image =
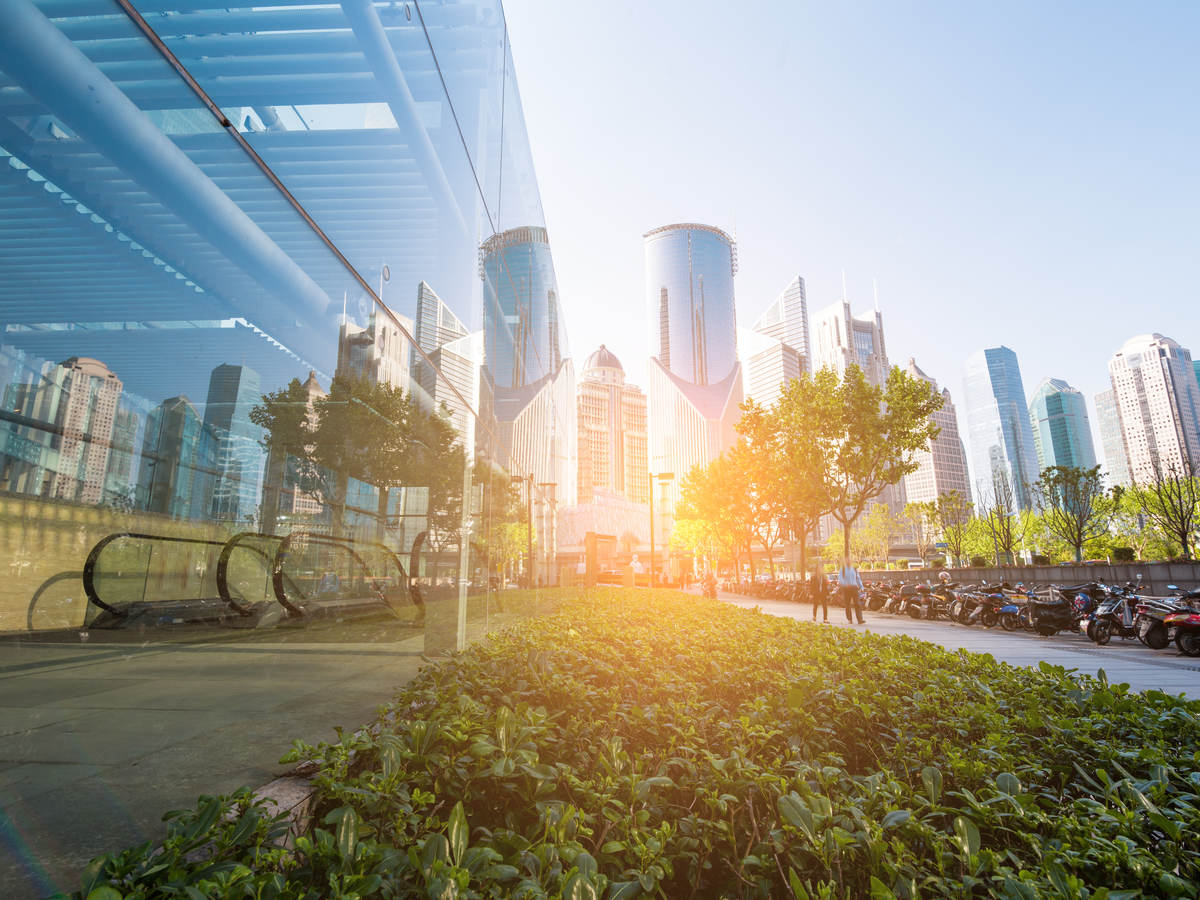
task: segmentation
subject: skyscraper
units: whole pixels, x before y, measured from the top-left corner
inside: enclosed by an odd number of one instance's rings
[[[591,503],[599,492],[620,494],[637,503],[647,503],[649,486],[647,455],[647,403],[645,395],[637,386],[626,382],[623,368],[617,357],[603,345],[587,358],[577,386],[578,430],[578,498],[580,504]]]
[[[250,412],[262,397],[261,384],[259,374],[249,367],[224,364],[212,369],[204,413],[204,424],[212,431],[216,444],[216,481],[213,493],[212,517],[222,521],[249,523],[257,519],[264,473],[265,453],[260,442],[264,431],[250,420]]]
[[[811,372],[812,354],[810,338],[805,282],[802,276],[797,275],[762,314],[753,326],[753,331],[774,339],[790,347],[800,358],[802,372]]]
[[[387,314],[373,308],[365,327],[343,320],[339,330],[337,374],[344,377],[364,378],[373,384],[383,384],[409,390],[412,349],[397,323]],[[413,321],[393,313],[400,324],[411,334]]]
[[[1128,486],[1131,482],[1128,459],[1126,454],[1114,390],[1110,389],[1097,394],[1094,399],[1097,412],[1097,422],[1104,458],[1104,466],[1110,485]]]
[[[769,406],[777,400],[788,381],[799,378],[805,369],[805,360],[791,345],[755,330],[741,330],[738,345],[743,367],[746,397],[764,406]]]
[[[1011,349],[1002,346],[978,351],[968,358],[964,383],[971,469],[977,504],[986,509],[994,503],[994,492],[998,482],[1011,489],[1015,505],[1025,510],[1032,507],[1032,487],[1039,474],[1037,459],[1023,385],[1016,355]]]
[[[968,501],[972,498],[965,450],[959,432],[956,412],[949,390],[944,388],[941,392],[944,405],[930,417],[940,430],[938,435],[927,448],[914,455],[920,468],[904,477],[904,491],[908,502],[934,502],[940,496],[955,490]],[[918,367],[911,357],[907,367],[908,374],[931,385],[936,392],[938,383]]]
[[[817,312],[813,320],[813,369],[830,368],[842,376],[850,365],[857,365],[871,384],[881,385],[886,382],[889,366],[884,338],[881,313],[878,308],[864,316],[852,316],[849,302],[843,299]]]
[[[216,442],[211,429],[206,427],[195,407],[186,396],[176,396],[163,401],[149,413],[143,442],[137,489],[137,502],[142,509],[176,518],[207,518],[210,512],[215,475]]]
[[[1135,336],[1126,342],[1109,361],[1109,371],[1131,477],[1134,482],[1145,483],[1154,479],[1156,472],[1182,471],[1188,462],[1200,466],[1200,393],[1190,352],[1168,337],[1156,333]]]
[[[414,381],[435,408],[447,408],[464,446],[474,452],[474,418],[469,409],[479,409],[480,370],[484,357],[483,334],[480,330],[472,334],[430,286],[423,281],[418,286],[414,336],[417,344],[432,362],[432,367],[415,353],[412,366]]]
[[[677,224],[657,228],[644,235],[645,249],[647,296],[652,326],[652,347],[655,355],[665,369],[687,382],[698,385],[716,384],[727,378],[737,365],[736,342],[736,320],[733,279],[737,269],[735,244],[728,234],[714,227],[696,224]]]
[[[1097,464],[1085,399],[1080,392],[1061,379],[1046,378],[1039,385],[1029,402],[1029,411],[1039,471],[1054,466],[1090,469]]]
[[[736,441],[735,427],[743,394],[741,366],[738,361],[733,279],[737,267],[735,243],[723,230],[700,224],[677,224],[658,228],[644,234],[647,302],[651,314],[653,354],[648,374],[649,466],[652,473],[674,473],[671,492],[694,466],[707,464]]]

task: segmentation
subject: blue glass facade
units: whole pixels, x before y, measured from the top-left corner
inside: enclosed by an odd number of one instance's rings
[[[658,228],[645,235],[646,288],[649,320],[652,324],[652,354],[673,374],[696,385],[716,384],[729,376],[736,364],[736,322],[733,279],[736,269],[736,251],[731,238],[721,230],[704,225],[682,224]]]
[[[5,749],[22,777],[0,778],[0,802],[13,826],[0,862],[0,896],[21,898],[75,886],[79,862],[112,846],[159,837],[161,812],[206,791],[262,782],[291,737],[325,738],[344,713],[354,725],[389,695],[376,670],[408,656],[454,648],[495,621],[501,593],[536,604],[539,584],[555,583],[554,505],[571,499],[574,421],[562,313],[500,0],[231,6],[221,3],[94,0],[8,0],[0,6],[0,574],[0,669],[18,671],[0,690],[0,707],[28,708],[48,728]],[[107,668],[116,644],[154,654],[121,676]],[[141,762],[141,795],[110,768]],[[38,679],[61,664],[75,672],[69,689]],[[235,760],[198,787],[216,757]],[[85,810],[72,803],[79,791],[103,798]],[[250,715],[256,736],[234,730]]]
[[[1032,487],[1038,477],[1037,459],[1021,375],[1016,354],[1006,346],[977,351],[968,358],[964,386],[964,391],[972,476],[977,502],[984,507],[990,507],[999,481],[1010,489],[1016,505],[1025,510],[1032,507]]]
[[[1060,379],[1045,379],[1038,387],[1030,400],[1029,409],[1032,431],[1040,469],[1056,466],[1089,469],[1097,465],[1096,456],[1085,399],[1079,391]]]

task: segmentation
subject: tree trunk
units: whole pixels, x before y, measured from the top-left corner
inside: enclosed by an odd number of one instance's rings
[[[851,540],[849,522],[843,522],[843,561],[846,561],[850,559],[850,548]]]
[[[806,579],[808,574],[807,569],[807,531],[799,535],[797,542],[799,544],[800,566],[800,572]]]

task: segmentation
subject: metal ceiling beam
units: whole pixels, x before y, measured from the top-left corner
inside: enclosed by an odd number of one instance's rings
[[[10,75],[20,80],[22,87],[60,118],[68,128],[98,148],[129,177],[187,223],[208,242],[272,294],[300,307],[302,314],[320,318],[329,306],[327,294],[173,143],[103,73],[28,0],[6,0],[0,7],[0,54]]]

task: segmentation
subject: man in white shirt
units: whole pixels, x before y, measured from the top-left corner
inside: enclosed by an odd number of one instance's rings
[[[861,595],[863,588],[863,583],[856,569],[848,558],[843,558],[841,566],[838,573],[839,593],[844,604],[847,621],[853,623],[852,609],[857,618],[858,625],[864,623]]]

